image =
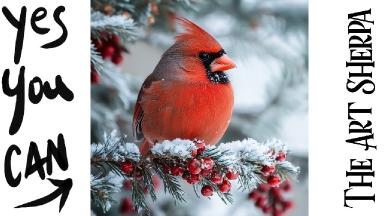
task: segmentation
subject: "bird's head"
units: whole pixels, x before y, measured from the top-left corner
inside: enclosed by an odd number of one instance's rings
[[[191,76],[207,80],[214,83],[225,83],[229,82],[227,75],[222,72],[236,67],[234,61],[228,57],[225,51],[213,36],[212,36],[200,27],[192,22],[184,18],[177,18],[179,24],[184,28],[185,31],[176,36],[176,48],[181,49],[181,53],[184,59],[183,67]]]

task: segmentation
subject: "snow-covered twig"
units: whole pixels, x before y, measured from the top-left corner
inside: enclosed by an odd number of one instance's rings
[[[97,72],[102,72],[104,67],[103,68],[104,62],[101,56],[100,57],[100,53],[97,52],[95,45],[91,43],[91,63],[94,68]]]
[[[120,176],[119,176],[112,172],[109,172],[108,175],[104,176],[97,176],[91,175],[91,198],[97,206],[101,208],[104,212],[106,212],[110,210],[112,204],[115,202],[112,197],[113,193],[115,193],[119,192],[122,185],[122,180],[124,179]]]
[[[125,142],[125,136],[122,137],[118,135],[117,131],[113,131],[113,132],[109,134],[105,133],[104,136],[104,143],[93,143],[91,146],[91,157],[95,160],[104,160],[118,162],[123,162],[127,160],[139,161],[140,157],[139,149],[135,144],[131,143]]]
[[[170,193],[176,201],[184,201],[184,193],[179,183],[181,177],[194,187],[195,191],[200,188],[203,196],[211,196],[215,191],[225,203],[229,203],[233,200],[230,193],[231,185],[230,181],[237,179],[244,190],[250,191],[262,183],[267,183],[275,187],[288,178],[295,178],[300,169],[286,160],[287,146],[280,141],[275,139],[262,143],[250,138],[240,141],[225,143],[215,146],[207,146],[201,141],[176,139],[172,141],[164,141],[156,144],[147,155],[140,155],[137,146],[132,143],[127,143],[114,132],[104,136],[104,142],[99,144],[92,144],[91,164],[100,173],[112,172],[132,182],[132,199],[136,207],[147,208],[145,201],[145,191],[149,192],[153,200],[157,199],[151,175],[157,174],[162,179],[165,191]]]
[[[116,35],[120,37],[124,41],[132,41],[136,39],[138,35],[137,31],[137,27],[132,19],[128,19],[121,15],[107,16],[99,12],[93,12],[91,15],[91,33],[93,38],[98,38],[107,37],[112,35]],[[108,35],[103,35],[106,34]]]

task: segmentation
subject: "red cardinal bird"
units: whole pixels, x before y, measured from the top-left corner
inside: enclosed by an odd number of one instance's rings
[[[133,130],[135,138],[144,141],[139,148],[144,155],[156,143],[165,140],[172,140],[176,138],[204,140],[206,144],[216,144],[225,133],[232,115],[234,98],[232,87],[228,78],[224,71],[235,67],[235,63],[227,56],[225,51],[213,37],[197,25],[184,18],[177,18],[180,24],[184,27],[185,31],[176,37],[176,41],[163,55],[160,61],[154,70],[145,80],[139,93],[134,112],[133,121]]]

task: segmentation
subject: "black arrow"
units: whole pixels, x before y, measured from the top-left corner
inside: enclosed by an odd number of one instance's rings
[[[50,202],[56,198],[61,195],[59,210],[59,213],[63,207],[64,206],[70,191],[72,187],[73,183],[71,178],[69,178],[65,180],[57,180],[48,178],[48,179],[53,185],[59,187],[54,191],[46,196],[30,202],[17,206],[14,208],[19,208],[34,207],[46,204],[46,203]]]

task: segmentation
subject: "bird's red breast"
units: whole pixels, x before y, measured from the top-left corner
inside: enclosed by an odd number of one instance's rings
[[[144,139],[141,149],[144,154],[152,144],[165,140],[172,140],[176,138],[204,140],[208,144],[216,144],[224,134],[231,118],[234,100],[232,86],[222,71],[235,67],[233,61],[226,56],[224,51],[214,38],[199,27],[188,20],[182,19],[183,24],[188,32],[178,36],[176,43],[165,52],[153,73],[149,75],[143,84],[136,103],[133,120],[133,128],[136,139]]]

